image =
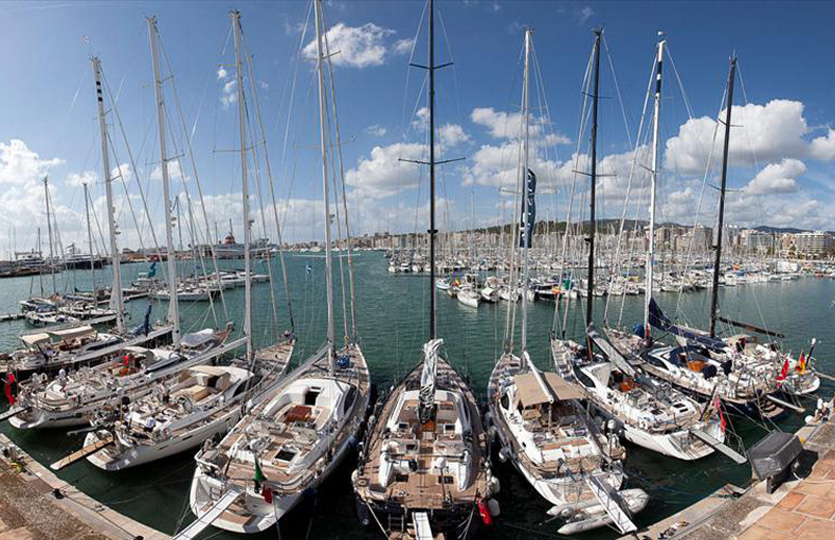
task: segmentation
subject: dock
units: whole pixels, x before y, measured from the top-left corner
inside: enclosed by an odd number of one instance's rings
[[[133,540],[139,538],[146,540],[170,540],[170,536],[140,523],[100,503],[59,478],[25,453],[4,435],[0,434],[0,496],[0,539],[17,540],[43,539],[48,540]]]
[[[795,539],[830,540],[835,530],[835,417],[821,426],[806,426],[796,432],[805,449],[817,453],[818,458],[809,476],[805,479],[786,482],[771,494],[767,494],[765,482],[758,482],[745,489],[728,484],[689,507],[644,529],[623,537],[624,539],[671,540],[726,540]]]
[[[23,319],[26,315],[22,312],[14,312],[12,313],[4,314],[0,315],[0,322],[6,322],[18,320]]]

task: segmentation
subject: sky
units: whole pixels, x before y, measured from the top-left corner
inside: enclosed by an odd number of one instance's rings
[[[520,149],[524,28],[533,28],[529,166],[538,176],[537,219],[582,219],[587,213],[588,177],[574,172],[588,167],[587,79],[594,27],[605,28],[601,58],[598,211],[603,217],[647,217],[650,113],[640,123],[660,30],[667,41],[659,129],[658,220],[713,225],[723,129],[714,122],[722,111],[731,54],[739,57],[732,119],[727,223],[743,226],[763,225],[835,230],[833,183],[835,104],[831,101],[834,4],[823,2],[597,2],[438,0],[436,4],[436,62],[453,64],[436,72],[436,127],[440,159],[461,159],[438,168],[439,219],[443,230],[511,221]],[[0,2],[0,105],[0,254],[35,247],[39,227],[46,244],[43,177],[47,176],[61,245],[88,249],[83,184],[90,184],[96,251],[101,251],[106,230],[102,158],[90,55],[100,56],[108,89],[107,123],[112,144],[110,156],[120,247],[148,246],[165,239],[160,154],[146,16],[156,16],[164,55],[162,62],[172,194],[184,244],[222,237],[230,230],[241,236],[242,210],[237,80],[229,10],[239,9],[253,77],[243,74],[251,140],[248,184],[256,236],[276,237],[265,159],[268,155],[284,241],[301,241],[323,237],[322,178],[314,33],[310,1],[264,2],[142,2]],[[423,160],[427,155],[426,72],[408,65],[427,63],[426,3],[421,0],[326,0],[323,7],[333,75],[351,234],[424,231],[427,227],[428,170],[402,159]],[[339,170],[331,119],[328,148],[332,170]],[[261,133],[254,107],[256,95],[265,131]]]

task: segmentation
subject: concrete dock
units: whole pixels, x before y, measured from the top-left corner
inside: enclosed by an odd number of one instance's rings
[[[765,482],[757,482],[745,490],[727,485],[689,507],[645,529],[624,537],[643,540],[760,540],[764,539],[829,540],[835,536],[835,418],[817,427],[806,426],[797,433],[805,449],[817,453],[818,458],[809,477],[784,483],[772,495],[766,492]]]
[[[168,540],[170,536],[146,526],[105,506],[65,482],[30,457],[4,435],[0,434],[0,535],[0,540]]]

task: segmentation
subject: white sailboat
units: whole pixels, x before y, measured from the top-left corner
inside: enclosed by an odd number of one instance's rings
[[[251,282],[246,279],[244,337],[226,347],[211,350],[213,357],[246,343],[246,357],[227,366],[194,366],[178,372],[175,385],[170,386],[168,380],[157,381],[149,393],[123,407],[97,414],[93,422],[96,429],[86,436],[84,449],[52,465],[55,470],[83,457],[102,469],[114,471],[145,464],[201,445],[205,440],[223,434],[234,425],[243,413],[243,405],[257,405],[259,398],[278,384],[288,367],[295,339],[291,336],[259,351],[253,351],[251,311],[252,305]],[[165,138],[163,90],[158,58],[158,31],[155,17],[149,17],[148,21],[159,125],[168,254],[174,252],[170,213],[169,179]],[[245,231],[244,254],[247,276],[250,269],[250,229],[245,140],[241,126],[242,151],[243,216]],[[173,295],[169,307],[175,322],[174,347],[179,349],[185,339],[180,340],[177,296]],[[168,287],[171,292],[176,290],[173,268],[173,257],[169,257]]]
[[[207,444],[196,456],[197,466],[190,490],[189,502],[198,524],[179,533],[177,539],[193,538],[201,529],[211,525],[222,529],[243,533],[257,533],[273,527],[300,502],[305,492],[315,489],[325,481],[354,446],[365,418],[370,398],[370,374],[360,347],[353,337],[344,348],[335,348],[331,235],[329,194],[333,171],[328,168],[327,149],[326,60],[329,56],[324,39],[324,21],[321,1],[317,0],[315,6],[318,81],[325,220],[325,246],[328,332],[326,345],[301,365],[280,385],[264,393],[261,401],[217,444]],[[239,52],[240,14],[233,10],[232,17],[236,48]],[[238,84],[241,89],[243,83],[240,56],[238,56]],[[331,97],[335,98],[331,79]],[[348,313],[344,313],[347,328]]]
[[[529,168],[530,79],[532,46],[532,30],[526,28],[523,78],[520,174],[525,176],[517,181],[517,189],[522,190],[521,226],[511,241],[522,251],[521,339],[519,355],[513,354],[510,335],[506,341],[509,347],[496,362],[488,383],[488,420],[500,446],[500,460],[509,460],[538,493],[554,506],[548,513],[564,520],[560,534],[569,534],[613,524],[623,533],[635,530],[628,515],[643,510],[649,497],[640,489],[620,490],[625,477],[621,464],[625,451],[615,433],[604,436],[588,418],[588,414],[580,403],[586,396],[555,372],[541,372],[531,360],[527,348],[528,293],[530,286],[530,251],[535,223],[535,174]],[[517,306],[515,301],[508,310],[508,318],[513,319],[512,311]],[[508,333],[514,332],[516,328],[509,324]]]
[[[487,440],[475,397],[465,380],[442,355],[443,340],[438,338],[435,287],[436,268],[435,175],[435,112],[434,1],[428,0],[429,57],[428,61],[429,93],[429,141],[428,146],[430,175],[429,248],[429,340],[424,344],[422,361],[379,403],[368,429],[357,468],[352,477],[358,515],[364,526],[380,531],[388,538],[457,538],[464,540],[475,537],[483,524],[492,521],[491,498],[498,491],[499,485],[490,468]],[[480,297],[471,284],[467,284],[475,297],[475,307]]]

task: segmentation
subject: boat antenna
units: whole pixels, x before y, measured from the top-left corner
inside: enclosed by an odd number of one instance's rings
[[[240,50],[240,36],[241,32],[240,19],[240,11],[233,10],[229,13],[233,23],[234,45],[236,60],[240,138],[240,146],[243,216],[244,240],[245,303],[244,331],[247,341],[246,359],[248,364],[254,361],[254,357],[252,333],[252,313],[251,254],[250,250],[251,238],[251,222],[250,217],[247,160],[247,150],[245,96],[243,81],[243,71]]]
[[[657,46],[656,71],[656,84],[654,98],[654,106],[651,174],[649,220],[649,233],[646,266],[646,280],[645,284],[646,290],[644,297],[644,338],[650,338],[649,314],[653,288],[654,276],[655,225],[656,197],[658,173],[660,112],[662,93],[662,66],[666,42],[663,32],[658,32],[659,40]]]
[[[593,323],[593,290],[594,284],[595,250],[594,246],[596,227],[595,217],[597,170],[597,147],[598,125],[599,91],[600,57],[601,42],[603,30],[600,26],[592,30],[595,36],[594,49],[594,71],[591,137],[590,201],[590,215],[589,234],[587,241],[589,246],[587,288],[587,302],[586,329]]]
[[[179,350],[181,337],[180,333],[179,306],[177,295],[176,272],[176,256],[173,239],[171,205],[169,172],[167,165],[168,161],[165,134],[164,96],[162,86],[163,82],[160,73],[157,38],[158,38],[157,19],[155,15],[147,18],[152,59],[156,105],[157,109],[160,150],[160,164],[163,183],[166,235],[167,271],[167,278],[169,293],[169,310],[168,315],[169,323],[173,324],[172,341],[175,348]]]
[[[716,239],[712,289],[709,333],[710,337],[715,337],[716,324],[718,309],[718,289],[720,269],[724,218],[724,208],[726,189],[730,134],[733,99],[734,82],[737,63],[737,58],[735,53],[731,56],[727,87],[727,94],[726,113],[724,122],[725,130],[719,204],[718,219],[718,227]]]
[[[112,193],[112,180],[110,167],[107,128],[105,116],[102,69],[100,59],[94,55],[91,59],[93,65],[96,87],[98,114],[102,148],[102,163],[104,171],[104,178],[108,219],[113,279],[111,295],[111,305],[115,305],[117,315],[116,320],[116,326],[119,333],[124,333],[125,329],[124,312],[124,304],[122,295],[120,257],[116,238],[117,234],[117,225],[114,213],[114,205]]]

